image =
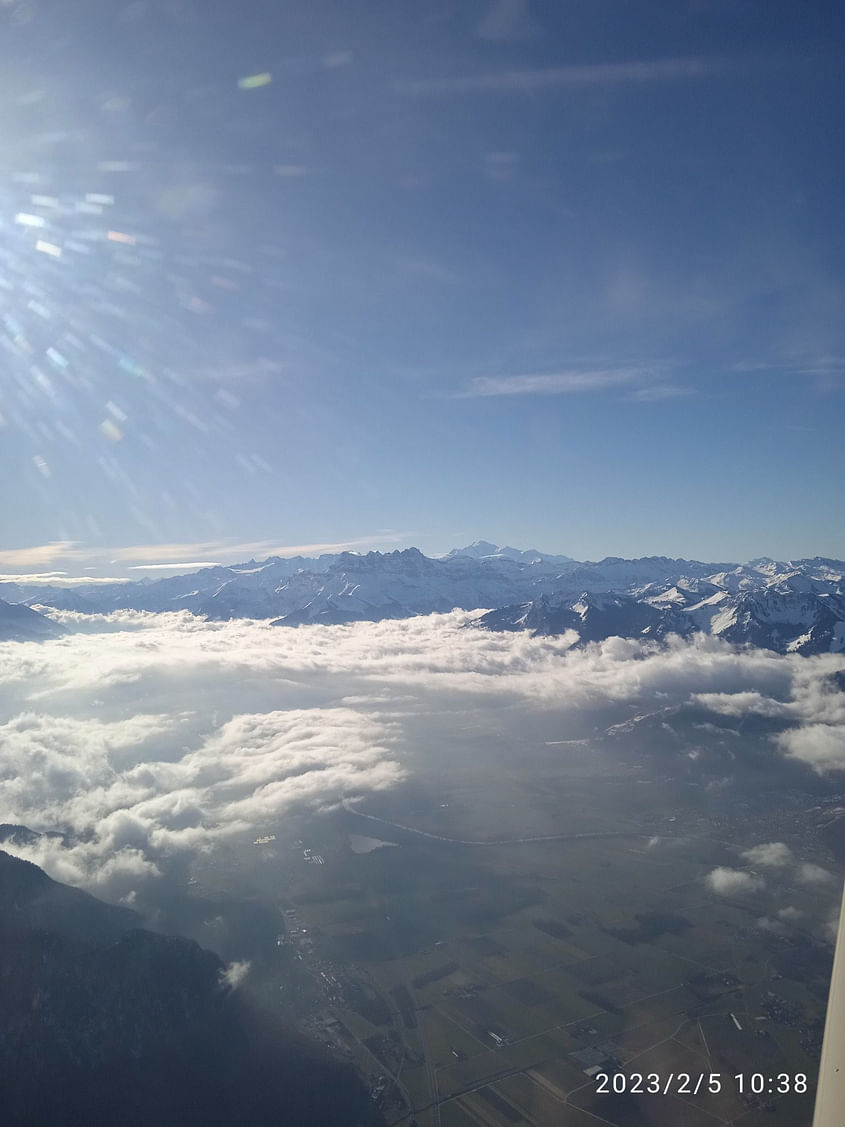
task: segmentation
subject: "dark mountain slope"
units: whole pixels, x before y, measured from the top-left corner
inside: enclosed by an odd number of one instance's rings
[[[0,852],[0,1083],[3,1127],[150,1127],[352,1127],[379,1122],[368,1096],[355,1074],[250,1007],[240,994],[221,985],[222,961],[193,942],[140,930],[137,915],[54,882],[35,866]]]
[[[0,598],[0,641],[31,641],[60,636],[66,632],[64,627],[25,605],[6,602]]]

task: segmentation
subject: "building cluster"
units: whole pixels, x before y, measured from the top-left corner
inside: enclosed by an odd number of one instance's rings
[[[617,1071],[624,1062],[630,1058],[632,1054],[613,1041],[608,1040],[597,1045],[584,1048],[569,1054],[573,1059],[580,1064],[585,1075],[591,1078],[601,1071]]]
[[[766,1016],[776,1023],[791,1026],[798,1026],[803,1013],[802,1007],[797,1003],[788,1001],[769,991],[763,1003],[762,1008]]]
[[[478,984],[472,983],[468,983],[457,987],[453,986],[446,987],[443,991],[444,996],[452,996],[461,1000],[469,1000],[475,998],[480,988]]]
[[[291,908],[283,911],[286,929],[285,933],[277,938],[277,945],[281,946],[286,942],[292,943],[297,949],[297,958],[301,959],[304,952],[309,955],[313,953],[313,940],[309,934],[308,929],[301,926],[296,910]]]

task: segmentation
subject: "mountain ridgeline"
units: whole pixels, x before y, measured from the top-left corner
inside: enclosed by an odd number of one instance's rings
[[[0,642],[9,640],[20,641],[37,641],[57,637],[65,633],[64,627],[21,603],[10,603],[0,599]]]
[[[136,912],[100,902],[87,894],[52,881],[39,867],[0,851],[0,1084],[3,1127],[114,1127],[303,1127],[373,1127],[381,1121],[366,1090],[349,1067],[334,1061],[265,1015],[224,983],[220,958],[191,941],[143,930]]]
[[[630,560],[611,556],[598,562],[579,562],[568,557],[494,546],[483,541],[432,559],[414,548],[384,553],[341,552],[313,559],[276,557],[155,580],[54,586],[0,583],[0,632],[7,622],[5,637],[32,638],[36,633],[33,620],[14,620],[8,604],[20,604],[14,614],[38,607],[103,614],[124,609],[155,612],[183,610],[218,621],[240,617],[268,619],[280,627],[396,619],[458,609],[491,611],[473,624],[490,630],[527,630],[544,635],[574,630],[582,643],[614,636],[662,638],[669,634],[711,633],[736,644],[751,644],[782,652],[812,653],[845,651],[845,562],[820,557],[784,562],[763,558],[744,564],[652,557]]]

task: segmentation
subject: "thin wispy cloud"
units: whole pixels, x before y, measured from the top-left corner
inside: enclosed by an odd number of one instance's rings
[[[189,562],[169,563],[160,563],[137,565],[130,565],[128,570],[133,571],[139,570],[146,571],[164,570],[177,571],[183,571],[187,569],[196,569],[222,566],[219,561],[193,561]]]
[[[657,402],[687,397],[696,393],[692,388],[678,385],[666,384],[657,384],[641,388],[632,392],[629,398],[638,402]]]
[[[354,59],[353,51],[347,50],[335,50],[324,55],[322,59],[322,65],[324,69],[334,69],[351,65]]]
[[[0,550],[0,564],[9,567],[29,568],[47,565],[75,554],[76,542],[72,541],[55,541],[47,544],[15,549]]]
[[[453,285],[460,281],[459,275],[452,270],[431,259],[417,258],[403,258],[397,264],[399,269],[408,274],[414,276],[435,282]]]
[[[106,581],[120,582],[127,577],[71,574],[68,568],[85,569],[88,564],[92,572],[100,569],[122,567],[128,573],[138,571],[189,571],[207,567],[226,566],[254,558],[309,556],[389,547],[406,543],[412,533],[384,530],[373,535],[340,541],[294,544],[281,544],[272,540],[243,541],[212,540],[178,543],[140,544],[118,547],[96,547],[73,541],[63,541],[0,552],[0,565],[10,569],[0,575],[0,582],[12,582],[69,585]],[[45,570],[45,565],[64,565]]]
[[[63,571],[42,573],[0,573],[0,583],[8,583],[25,584],[29,586],[53,586],[70,587],[93,584],[104,584],[125,582],[126,577],[111,576],[78,575],[72,576]]]
[[[476,27],[474,33],[477,38],[493,42],[512,42],[532,37],[540,30],[530,17],[528,0],[494,0]]]
[[[728,370],[739,373],[752,375],[766,373],[797,376],[836,377],[845,376],[845,357],[831,354],[802,355],[787,355],[779,358],[759,359],[743,359],[730,365]]]
[[[405,539],[406,533],[394,532],[339,541],[296,544],[280,544],[276,541],[268,540],[237,542],[228,542],[224,540],[177,544],[155,545],[136,545],[114,550],[113,559],[124,561],[162,563],[162,558],[173,560],[188,560],[201,554],[216,556],[223,555],[237,562],[248,556],[274,556],[287,557],[339,552],[391,542],[399,542]],[[184,563],[180,566],[192,566]]]
[[[306,165],[298,164],[276,164],[273,170],[276,176],[284,178],[300,178],[306,176],[309,170]]]
[[[430,95],[483,92],[502,93],[510,92],[525,93],[568,88],[597,88],[699,79],[715,75],[725,70],[729,64],[723,58],[689,58],[667,59],[488,72],[482,74],[400,80],[394,84],[394,90],[400,93]]]
[[[513,179],[519,165],[520,157],[519,152],[505,151],[495,151],[486,153],[484,158],[485,174],[490,180],[502,182]]]
[[[553,373],[506,376],[487,376],[474,378],[467,388],[452,394],[449,398],[480,398],[500,396],[561,395],[594,392],[642,381],[653,373],[646,369],[623,367],[597,370],[585,369],[569,369]]]
[[[826,375],[841,376],[845,375],[845,360],[831,360],[828,362],[821,362],[816,364],[794,369],[795,373],[801,375]]]

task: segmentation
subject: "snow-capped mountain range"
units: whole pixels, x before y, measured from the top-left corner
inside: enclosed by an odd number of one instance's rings
[[[59,586],[0,583],[0,599],[28,606],[105,613],[125,608],[153,612],[185,610],[217,620],[239,617],[266,618],[286,627],[310,623],[332,624],[406,617],[461,608],[469,610],[494,608],[474,624],[492,630],[528,630],[546,635],[575,629],[583,643],[615,635],[655,637],[704,631],[738,643],[749,643],[783,652],[845,652],[845,562],[820,557],[787,562],[762,558],[743,564],[651,557],[632,560],[610,557],[598,562],[580,562],[564,556],[501,547],[481,541],[439,557],[427,557],[415,548],[383,553],[339,553],[312,558],[273,558],[156,580]]]

